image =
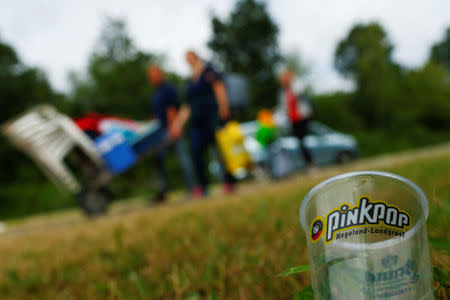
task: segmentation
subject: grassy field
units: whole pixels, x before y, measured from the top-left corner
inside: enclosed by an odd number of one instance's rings
[[[431,251],[433,264],[448,270],[450,266],[449,250],[443,250],[450,236],[450,144],[435,148],[381,157],[341,167],[325,169],[313,177],[298,175],[285,181],[275,182],[261,181],[242,184],[238,192],[229,198],[216,193],[210,200],[181,203],[174,201],[166,205],[151,208],[139,201],[132,201],[128,204],[118,203],[109,216],[87,221],[76,211],[40,216],[8,223],[6,232],[0,235],[0,299],[264,299],[286,299],[309,283],[308,273],[282,278],[275,276],[289,267],[307,263],[304,234],[298,220],[298,211],[301,201],[310,188],[326,178],[350,170],[373,169],[391,171],[409,178],[421,186],[429,198],[430,212],[427,224],[432,246]]]

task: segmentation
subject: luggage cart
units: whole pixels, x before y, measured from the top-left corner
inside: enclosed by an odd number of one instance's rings
[[[104,213],[113,197],[106,186],[109,181],[121,173],[113,173],[108,170],[100,152],[93,141],[67,116],[59,112],[50,105],[39,105],[3,125],[2,132],[14,146],[29,156],[50,180],[59,188],[75,195],[78,204],[88,216],[92,216]],[[147,133],[135,140],[131,146],[138,155],[140,159],[147,154],[152,153],[168,144],[169,140],[165,129],[161,128],[156,124],[151,124]]]

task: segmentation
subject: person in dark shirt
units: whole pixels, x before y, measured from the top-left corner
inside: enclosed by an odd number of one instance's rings
[[[179,104],[177,98],[177,94],[175,90],[165,79],[164,73],[159,66],[155,65],[149,67],[147,75],[150,82],[156,89],[151,100],[151,114],[160,121],[161,126],[167,128],[168,132],[171,133],[172,124],[177,114],[179,108]],[[191,193],[194,188],[194,180],[192,163],[186,150],[181,135],[175,136],[171,135],[173,141],[172,145],[175,149],[184,173],[185,181],[188,189]],[[158,189],[156,199],[157,202],[161,202],[165,200],[168,189],[168,178],[164,163],[168,148],[165,148],[158,152],[153,162],[155,163],[158,171]]]
[[[174,134],[180,134],[185,123],[190,119],[190,135],[192,158],[196,175],[203,195],[207,194],[208,181],[205,157],[209,146],[215,146],[215,133],[218,127],[229,119],[230,114],[227,94],[224,83],[220,74],[216,72],[212,66],[203,62],[194,51],[187,51],[186,58],[192,69],[192,75],[187,85],[187,104],[180,109],[180,115],[174,126]],[[229,193],[233,192],[235,180],[232,175],[224,169],[225,192]]]

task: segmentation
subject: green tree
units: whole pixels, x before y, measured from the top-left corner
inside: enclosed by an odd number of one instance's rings
[[[146,79],[146,70],[150,64],[158,61],[156,56],[139,50],[135,47],[126,29],[125,23],[120,20],[108,18],[94,51],[90,57],[86,77],[72,72],[70,78],[72,85],[72,91],[71,96],[77,104],[77,113],[83,113],[90,111],[94,111],[139,119],[147,119],[149,115],[149,96],[153,90]]]
[[[430,60],[443,65],[445,68],[446,66],[447,71],[450,72],[450,27],[446,29],[446,33],[442,40],[434,45],[431,50]]]
[[[59,106],[63,106],[63,96],[55,92],[48,81],[44,72],[39,69],[25,66],[20,60],[17,54],[13,48],[5,43],[0,41],[0,96],[2,107],[0,111],[0,123],[5,121],[33,106],[42,103],[49,103]]]
[[[335,95],[320,98],[322,107],[318,114],[319,118],[324,116],[323,112],[333,112],[332,105],[345,112],[335,113],[333,122],[341,127],[349,129],[358,139],[363,153],[369,153],[373,154],[385,151],[391,151],[448,140],[448,132],[450,116],[450,86],[447,73],[445,69],[448,57],[437,55],[445,52],[446,39],[433,47],[431,60],[421,68],[413,69],[408,69],[397,64],[392,58],[393,46],[383,28],[377,23],[357,24],[339,44],[335,53],[335,67],[343,76],[354,80],[356,89],[346,97],[341,99]],[[350,124],[355,124],[354,128],[349,128]],[[354,114],[356,118],[349,117]]]
[[[340,41],[335,52],[335,59],[334,61],[336,69],[345,77],[356,80],[367,73],[369,67],[375,67],[374,64],[378,63],[384,65],[389,64],[393,64],[391,56],[393,48],[393,46],[383,28],[377,23],[372,23],[368,24],[358,24],[353,27],[346,38]]]
[[[278,94],[278,84],[275,72],[276,65],[280,60],[280,55],[277,42],[278,32],[278,28],[268,13],[265,4],[254,0],[240,0],[236,4],[228,20],[221,20],[216,16],[211,19],[213,34],[208,43],[209,48],[213,51],[216,61],[220,62],[226,72],[232,72],[241,74],[245,76],[249,79],[250,87],[250,103],[252,111],[264,106],[271,107],[275,104]]]
[[[30,108],[41,103],[46,103],[54,105],[61,109],[68,109],[68,104],[65,100],[64,96],[55,92],[48,81],[44,72],[36,68],[26,66],[21,62],[19,57],[13,48],[4,42],[0,41],[0,99],[2,108],[0,111],[0,124],[12,118]],[[35,169],[21,154],[12,147],[5,137],[0,136],[0,164],[3,170],[0,174],[0,181],[4,183],[27,179],[33,180],[38,174]]]
[[[16,53],[13,48],[9,45],[0,41],[0,73],[3,77],[7,74],[11,74],[13,71],[13,69],[18,67],[19,65],[19,59]]]
[[[0,173],[0,212],[1,218],[21,216],[30,213],[64,207],[72,204],[67,197],[61,196],[54,187],[49,184],[40,171],[25,155],[15,149],[6,138],[0,134],[0,163],[2,167]],[[1,103],[0,118],[0,124],[14,117],[28,109],[39,104],[48,103],[67,113],[71,108],[71,103],[66,100],[65,96],[55,92],[46,77],[45,73],[41,70],[24,64],[12,46],[0,41],[0,99]]]
[[[421,126],[425,129],[436,133],[447,134],[447,137],[450,137],[448,130],[450,127],[450,86],[448,78],[448,74],[444,66],[431,61],[419,69],[409,71],[406,75],[404,82],[405,86],[404,93],[409,104],[397,111],[396,120],[399,124],[415,120],[417,125]]]
[[[392,59],[392,55],[393,46],[383,28],[378,23],[371,23],[366,25],[362,24],[356,25],[350,32],[347,37],[339,43],[335,53],[335,67],[342,75],[348,78],[353,79],[356,85],[356,90],[351,103],[351,109],[363,119],[366,127],[371,128],[381,128],[386,129],[395,126],[392,122],[393,118],[392,114],[396,112],[393,106],[402,104],[399,98],[401,94],[401,68]]]

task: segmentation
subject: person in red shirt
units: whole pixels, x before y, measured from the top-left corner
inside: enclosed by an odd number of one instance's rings
[[[286,108],[286,112],[289,122],[291,126],[293,135],[299,139],[300,143],[301,151],[304,158],[306,162],[308,171],[310,172],[316,170],[310,151],[305,147],[304,138],[308,131],[308,124],[311,119],[311,109],[306,110],[306,106],[301,106],[292,88],[292,82],[295,77],[294,73],[290,71],[286,71],[281,74],[280,79],[280,83],[283,89],[283,100]]]

